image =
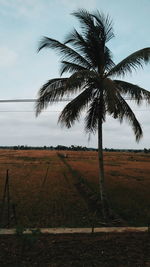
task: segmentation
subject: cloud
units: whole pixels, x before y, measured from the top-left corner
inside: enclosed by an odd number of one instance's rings
[[[0,47],[0,67],[11,67],[15,65],[17,61],[17,54],[12,50],[7,47]]]
[[[41,13],[42,12],[47,9],[51,6],[51,2],[46,1],[48,0],[43,1],[39,0],[10,0],[8,1],[4,0],[0,0],[0,11],[1,15],[10,16],[16,18],[20,17],[21,18],[25,17],[33,19],[33,17],[40,17]]]
[[[96,0],[81,0],[83,1],[79,0],[72,1],[70,0],[59,0],[56,2],[60,2],[58,3],[68,8],[74,9],[78,8],[95,9],[96,5]]]
[[[43,84],[49,79],[58,76],[58,57],[55,57],[54,51],[43,51],[37,55],[36,49],[41,35],[46,35],[61,40],[66,32],[70,31],[77,21],[69,14],[78,8],[85,8],[92,11],[97,8],[105,13],[109,13],[114,21],[114,28],[117,38],[112,40],[112,51],[115,52],[115,63],[123,59],[123,58],[143,46],[149,46],[148,29],[149,31],[149,5],[138,4],[141,0],[125,1],[121,0],[110,0],[106,1],[90,0],[73,0],[0,0],[1,43],[0,50],[1,98],[30,98],[35,97],[39,88]],[[67,145],[76,144],[97,147],[97,133],[95,136],[91,135],[90,143],[88,143],[88,137],[85,133],[82,118],[80,124],[76,123],[74,127],[69,130],[65,128],[61,129],[60,125],[57,124],[58,112],[44,112],[36,119],[34,113],[4,112],[0,112],[1,129],[0,134],[1,145],[17,144],[40,145],[55,145],[62,144]],[[136,114],[143,127],[144,136],[140,143],[136,144],[134,135],[131,126],[124,122],[120,127],[119,122],[109,118],[104,126],[104,147],[113,147],[140,148],[149,146],[149,135],[150,129],[148,111],[143,112],[137,111],[138,107],[133,106]],[[130,81],[143,87],[150,90],[149,83],[149,66],[129,77],[125,77],[125,80]],[[32,111],[32,104],[18,104],[0,104],[0,110],[25,110]],[[46,111],[62,110],[64,103],[60,103],[56,106],[55,104]],[[140,108],[145,110],[145,105]],[[136,13],[134,11],[136,4]]]
[[[93,147],[97,147],[97,133],[91,136],[90,142],[88,142],[88,136],[86,133],[85,135],[83,119],[85,114],[81,117],[80,123],[77,122],[71,129],[63,128],[57,123],[59,112],[64,104],[60,103],[50,107],[37,118],[35,118],[35,112],[19,112],[9,112],[11,113],[0,112],[1,130],[0,135],[1,145],[21,145],[23,144],[39,146],[42,145],[50,145],[57,146],[58,144],[63,145],[79,145]],[[104,147],[123,148],[134,148],[138,149],[146,147],[149,148],[149,134],[150,130],[149,119],[147,109],[144,105],[140,108],[136,108],[136,114],[143,127],[144,135],[139,144],[136,143],[134,134],[131,127],[127,122],[123,122],[121,125],[118,121],[113,119],[109,116],[104,124],[103,131],[104,143]],[[0,110],[7,111],[20,111],[32,111],[33,109],[32,104],[28,103],[29,104],[18,103],[17,105],[11,104],[3,104]]]

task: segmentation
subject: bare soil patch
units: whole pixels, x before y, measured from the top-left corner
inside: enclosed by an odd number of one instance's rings
[[[58,267],[67,266],[65,267],[72,266],[76,267],[79,266],[90,266],[125,267],[129,266],[132,267],[139,267],[150,266],[150,236],[146,233],[132,233],[128,234],[85,234],[63,235],[42,235],[31,244],[30,242],[24,242],[17,237],[13,236],[0,236],[0,266],[37,266],[44,267],[53,266]]]

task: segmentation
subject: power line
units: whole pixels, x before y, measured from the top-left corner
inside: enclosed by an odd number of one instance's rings
[[[0,110],[0,113],[35,113],[35,111],[31,110]],[[62,110],[52,110],[46,111],[48,110],[44,110],[40,113],[48,113],[57,112],[55,113],[59,112],[62,112]],[[147,109],[133,109],[133,111],[150,111]]]
[[[37,101],[37,99],[33,99],[35,98],[31,99],[2,99],[1,98],[0,103],[23,103],[21,102],[28,103],[32,103]],[[0,113],[35,113],[35,111],[33,110],[0,110]],[[60,100],[55,101],[57,100],[51,100],[54,102],[64,102],[73,100],[73,97],[72,99],[70,98],[65,98]],[[41,112],[44,113],[42,112],[46,113],[57,112],[62,112],[59,110],[52,110],[48,111],[44,110],[44,111]],[[133,110],[136,111],[149,111],[146,109],[139,109],[137,110]],[[126,100],[134,100],[136,99],[127,98],[123,98]],[[141,99],[144,100],[144,99],[145,98]]]
[[[30,103],[37,102],[37,99],[0,99],[0,103],[20,103],[25,102],[23,103],[27,102],[29,103],[32,102]],[[64,102],[73,100],[73,98],[65,98],[64,99],[56,100],[55,99],[50,101],[54,102]],[[130,99],[132,98],[123,98],[126,100],[135,100],[134,98]],[[145,98],[141,99],[144,100],[145,100]]]
[[[15,113],[19,113],[28,112],[35,113],[35,111],[31,110],[0,110],[0,113],[6,113],[4,112],[8,113],[11,112]],[[45,113],[54,112],[62,112],[59,110],[53,110],[49,111],[42,111],[42,113],[45,112]]]
[[[1,98],[0,103],[18,103],[21,102],[19,103],[24,102],[37,102],[37,99],[2,99]],[[70,98],[66,99],[59,100],[55,101],[57,100],[51,100],[54,102],[59,102],[70,101],[73,99],[68,99]]]

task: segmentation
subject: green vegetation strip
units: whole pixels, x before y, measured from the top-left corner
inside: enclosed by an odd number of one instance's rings
[[[119,233],[138,232],[148,232],[150,231],[149,227],[101,227],[99,228],[42,228],[38,229],[38,231],[39,233],[44,234],[73,234],[80,233],[78,234],[87,233]],[[1,227],[0,231],[0,235],[13,235],[17,233],[17,229],[2,229]],[[31,229],[26,229],[21,233],[26,234],[32,234],[37,231],[36,227]]]

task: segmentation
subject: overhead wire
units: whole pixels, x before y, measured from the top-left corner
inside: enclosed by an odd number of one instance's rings
[[[0,99],[0,103],[18,103],[21,102],[19,103],[24,102],[37,102],[37,99]],[[63,102],[70,101],[73,99],[65,98],[67,99],[63,98],[65,99],[59,100],[55,101],[57,100],[51,100],[54,102]]]
[[[0,110],[0,113],[35,113],[35,111],[33,110]],[[54,112],[55,113],[63,111],[61,110],[47,110],[49,111],[45,110],[41,112],[44,113],[53,113]],[[150,111],[150,110],[146,109],[133,109],[133,111]]]
[[[37,102],[37,99],[33,98],[34,99],[30,98],[25,99],[27,98],[23,99],[0,99],[0,103],[32,103]],[[11,113],[9,112],[16,113],[25,113],[25,112],[29,113],[33,113],[36,111],[32,110],[0,110],[0,113]],[[67,102],[73,100],[72,98],[65,98],[60,100],[55,101],[57,100],[51,100],[54,102]],[[45,110],[41,112],[47,113],[56,112],[62,112],[59,110]],[[139,109],[137,110],[137,109],[133,111],[149,111],[146,109]],[[135,100],[134,98],[130,99],[132,98],[123,98],[126,100],[130,100],[128,101]],[[144,99],[145,98],[141,99],[144,100]]]
[[[30,99],[32,98],[27,99],[29,98],[25,99],[0,99],[0,103],[11,103],[15,102],[13,103],[30,102],[37,102],[37,99],[36,98]],[[50,101],[54,102],[64,102],[73,100],[73,98],[62,98],[64,99],[56,100],[55,99]],[[126,97],[123,99],[127,100],[131,100],[129,101],[134,100],[135,100],[134,98],[130,98]],[[145,100],[145,98],[144,98],[141,100]]]

